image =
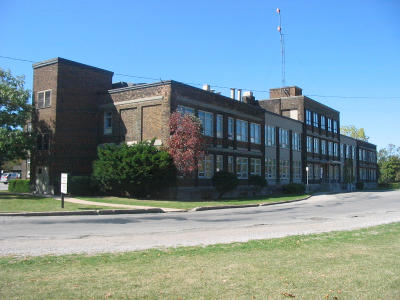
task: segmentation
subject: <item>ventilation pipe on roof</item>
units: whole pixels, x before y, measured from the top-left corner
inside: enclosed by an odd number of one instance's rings
[[[239,101],[242,101],[242,90],[240,89],[238,89],[238,96],[237,94],[238,98],[237,100]]]
[[[208,84],[204,84],[203,86],[203,90],[210,91],[210,85]]]
[[[230,89],[231,93],[231,98],[235,100],[235,88],[232,88]]]

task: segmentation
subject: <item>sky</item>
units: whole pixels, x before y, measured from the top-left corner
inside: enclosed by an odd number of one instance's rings
[[[340,111],[341,125],[354,125],[365,130],[370,139],[380,149],[391,143],[400,146],[400,1],[370,0],[298,1],[238,1],[227,0],[209,1],[155,1],[81,1],[39,1],[0,0],[0,68],[11,70],[14,75],[25,75],[27,88],[32,89],[32,63],[4,58],[9,57],[37,62],[56,57],[61,57],[134,77],[114,75],[113,81],[148,82],[173,79],[199,87],[208,82],[215,90],[229,97],[229,87],[253,90],[257,100],[269,98],[268,89],[282,86],[280,37],[277,29],[279,19],[276,9],[280,7],[285,45],[286,69],[286,86],[297,85],[303,89],[303,94]]]

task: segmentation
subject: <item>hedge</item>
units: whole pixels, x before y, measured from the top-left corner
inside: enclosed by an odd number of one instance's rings
[[[287,194],[303,194],[305,191],[305,187],[303,184],[291,183],[282,186],[282,191]]]
[[[69,175],[68,180],[68,193],[75,195],[94,195],[98,193],[99,193],[99,189],[96,183],[92,178],[91,176],[77,176]]]
[[[29,193],[30,191],[30,180],[14,179],[15,180],[10,180],[8,184],[8,190],[9,192],[24,193]]]

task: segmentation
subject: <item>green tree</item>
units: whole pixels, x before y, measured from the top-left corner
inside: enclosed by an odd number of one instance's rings
[[[239,182],[239,180],[235,174],[228,172],[224,171],[220,171],[215,173],[212,179],[213,184],[219,194],[218,195],[218,199],[221,199],[224,194],[234,189],[238,186]]]
[[[364,128],[358,128],[353,125],[348,125],[350,126],[343,126],[340,128],[340,132],[343,134],[356,139],[368,142],[369,138],[370,137],[366,136]]]
[[[380,149],[378,153],[379,180],[380,183],[391,183],[395,182],[400,181],[400,147],[396,147],[395,145],[389,144],[386,148]]]
[[[98,147],[98,158],[93,165],[93,177],[97,182],[102,190],[117,195],[125,195],[141,197],[154,194],[171,185],[175,182],[176,174],[176,169],[173,163],[173,160],[169,153],[154,146],[153,142],[141,142],[136,145],[130,146],[125,144],[119,145],[106,145]]]
[[[23,128],[26,124],[27,120],[31,117],[32,107],[28,102],[30,94],[29,91],[24,88],[24,77],[20,76],[14,77],[10,71],[6,71],[0,68],[0,167],[7,161],[26,158],[32,144],[32,140],[30,132],[23,131]]]

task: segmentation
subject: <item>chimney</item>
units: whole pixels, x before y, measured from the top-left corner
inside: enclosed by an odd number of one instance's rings
[[[243,98],[242,98],[244,103],[249,104],[254,104],[252,105],[256,104],[256,101],[252,91],[246,91],[244,94]]]
[[[210,91],[210,85],[208,84],[203,84],[203,90]]]
[[[236,100],[241,101],[242,101],[242,95],[241,97],[242,93],[242,90],[240,89],[238,89],[238,96],[237,94],[238,99]]]
[[[230,89],[231,93],[231,98],[234,99],[235,99],[235,88],[232,88]]]
[[[286,87],[270,89],[270,98],[281,98],[286,97],[301,96],[302,94],[302,89],[296,86],[290,86]]]

